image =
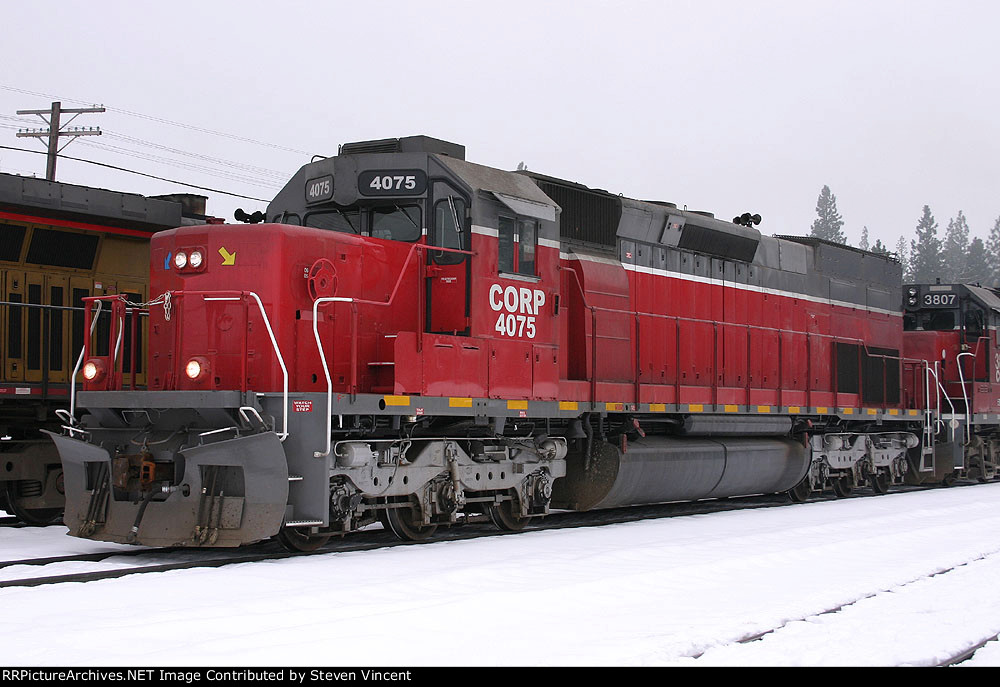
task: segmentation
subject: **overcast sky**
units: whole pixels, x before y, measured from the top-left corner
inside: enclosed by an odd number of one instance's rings
[[[850,242],[857,245],[863,224],[892,248],[901,234],[910,240],[924,204],[930,205],[943,233],[949,219],[964,210],[974,236],[986,236],[1000,213],[1000,104],[996,32],[1000,26],[1000,2],[944,0],[615,2],[533,0],[529,2],[269,2],[205,0],[164,3],[36,0],[24,4],[7,0],[0,80],[0,145],[43,150],[40,140],[14,137],[19,126],[45,126],[37,117],[16,117],[15,110],[46,108],[57,97],[67,107],[104,103],[107,113],[81,115],[72,125],[101,126],[106,135],[75,139],[63,153],[266,200],[313,154],[332,155],[346,141],[424,134],[464,144],[470,161],[513,170],[522,161],[533,170],[637,198],[667,200],[728,219],[745,211],[760,212],[765,234],[808,234],[823,184],[835,193]],[[148,194],[184,191],[174,184],[60,159],[57,180]],[[0,149],[0,171],[44,176],[45,156]],[[231,219],[234,208],[261,209],[267,204],[206,191],[209,213]]]

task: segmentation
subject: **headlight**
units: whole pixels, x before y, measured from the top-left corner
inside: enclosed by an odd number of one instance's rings
[[[189,360],[185,368],[185,373],[188,378],[192,380],[195,380],[201,377],[208,370],[208,363],[204,358],[196,357]]]
[[[908,304],[912,306],[916,306],[918,301],[918,300],[915,296],[908,298]]]
[[[202,263],[203,257],[201,251],[195,250],[190,254],[189,263],[192,268],[199,268]]]
[[[183,252],[178,252],[174,258],[174,264],[177,269],[183,269],[187,265],[188,259],[187,254]]]
[[[90,382],[97,382],[102,380],[105,374],[105,368],[103,362],[97,359],[91,359],[84,364],[81,371],[84,379]]]
[[[914,298],[917,294],[917,289],[914,287],[910,287],[908,290],[908,295]]]

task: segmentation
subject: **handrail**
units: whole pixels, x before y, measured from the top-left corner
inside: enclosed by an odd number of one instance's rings
[[[332,448],[332,380],[326,359],[325,352],[320,339],[318,328],[318,308],[320,304],[328,302],[354,302],[351,298],[323,297],[315,300],[313,304],[312,314],[313,320],[313,332],[324,374],[327,386],[326,433],[326,449],[324,453],[314,452],[314,458],[324,458],[330,455]]]
[[[938,393],[937,408],[938,422],[943,422],[940,420],[941,410],[941,396],[946,400],[951,408],[952,414],[956,414],[954,406],[947,394],[940,380],[937,368],[939,361],[935,361],[933,369],[928,364],[927,370],[934,378]],[[949,427],[951,430],[951,439],[954,440],[954,428]],[[930,407],[930,399],[928,398],[927,403]]]
[[[87,336],[84,340],[82,349],[73,370],[70,380],[70,422],[75,421],[76,377],[83,362],[85,354],[89,347],[90,338],[96,329],[102,307],[103,307],[103,300],[97,299],[97,316],[93,318],[89,332]],[[90,317],[90,305],[84,307],[86,317]]]
[[[352,389],[354,389],[357,364],[355,343],[357,335],[355,323],[358,304],[384,307],[393,303],[410,261],[417,249],[452,252],[474,255],[474,252],[455,249],[451,249],[414,243],[403,260],[395,283],[387,301],[378,301],[348,297],[320,297],[313,301],[312,316],[314,338],[322,365],[327,386],[326,430],[326,448],[324,452],[314,451],[315,458],[324,458],[330,455],[332,448],[332,379],[330,375],[325,353],[318,331],[318,309],[321,304],[332,302],[352,303],[352,320],[351,324],[352,352],[351,368],[352,378]]]
[[[288,379],[288,371],[268,317],[260,298],[255,292],[227,290],[223,291],[180,291],[166,291],[163,296],[169,296],[170,300],[187,296],[201,296],[208,300],[242,300],[246,298],[251,298],[256,302],[283,375],[283,423],[282,432],[276,434],[282,442],[288,437],[289,384]],[[84,343],[84,347],[74,369],[71,388],[75,391],[75,379],[83,360],[84,355],[89,348],[90,342],[88,337]],[[120,294],[109,296],[84,298],[84,302],[123,299]],[[165,299],[161,297],[150,301],[149,305],[156,304],[163,304]],[[75,394],[71,392],[71,413],[75,411]],[[115,343],[116,348],[114,360],[117,360],[117,349],[119,348],[122,332],[119,332],[119,341]],[[97,318],[94,319],[91,325],[91,335],[96,326]],[[85,314],[89,315],[89,309]]]
[[[282,432],[276,433],[280,441],[284,441],[288,436],[289,385],[287,368],[268,317],[261,300],[256,292],[250,291],[223,290],[217,291],[180,291],[168,291],[163,295],[169,295],[171,300],[188,295],[195,296],[201,296],[207,300],[219,301],[224,300],[242,300],[246,298],[252,298],[257,304],[271,343],[283,375],[282,401],[283,405],[283,418]],[[240,385],[245,384],[245,378]]]
[[[956,366],[958,371],[965,407],[966,425],[964,433],[965,435],[965,446],[971,441],[971,418],[973,413],[970,410],[968,397],[961,360],[962,356],[968,356],[973,357],[975,362],[976,355],[970,352],[963,352],[956,355]],[[973,380],[975,377],[975,369],[973,369]]]

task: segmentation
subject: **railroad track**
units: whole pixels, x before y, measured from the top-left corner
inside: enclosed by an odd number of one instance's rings
[[[183,552],[187,560],[134,565],[88,572],[42,574],[18,579],[0,580],[0,588],[26,588],[73,582],[88,582],[120,578],[132,575],[198,568],[212,568],[235,564],[395,547],[503,536],[512,536],[528,532],[589,527],[728,511],[797,506],[783,494],[733,498],[708,501],[639,506],[603,511],[554,513],[530,525],[521,532],[500,532],[487,523],[485,516],[478,516],[466,522],[439,531],[434,538],[426,542],[401,542],[383,529],[356,533],[334,541],[313,552],[286,552],[273,542],[263,542],[236,550],[222,549],[151,548],[6,561],[0,561],[0,570],[16,566],[45,567],[68,563],[87,562],[102,563],[118,558],[165,557]],[[839,500],[834,495],[816,495],[809,502]],[[781,628],[774,628],[766,632],[744,638],[739,641],[752,641]],[[876,494],[857,492],[847,498],[873,498]],[[902,487],[899,491],[919,491],[929,487]]]
[[[41,568],[68,563],[90,562],[99,563],[121,558],[166,557],[183,552],[188,560],[122,566],[114,569],[85,572],[42,574],[18,579],[0,580],[0,588],[33,587],[71,582],[88,582],[119,578],[131,575],[197,568],[222,567],[228,565],[336,553],[364,551],[381,548],[514,535],[535,531],[588,527],[735,510],[793,506],[783,494],[693,503],[681,503],[580,513],[554,513],[519,532],[499,532],[482,516],[443,530],[429,542],[401,542],[384,529],[356,533],[330,543],[314,552],[286,552],[273,542],[264,542],[237,550],[176,548],[124,550],[98,553],[34,558],[0,562],[0,570],[17,566],[27,566]]]
[[[821,618],[842,612],[867,600],[896,593],[913,584],[945,575],[961,568],[980,561],[1000,557],[1000,546],[996,549],[954,564],[949,567],[930,574],[916,576],[911,579],[863,595],[850,601],[827,608],[821,611],[787,619],[775,626],[766,630],[751,633],[734,640],[730,644],[747,644],[760,641],[794,623],[814,621]],[[992,634],[981,639],[968,648],[962,650],[942,660],[936,660],[932,665],[939,667],[956,665],[968,660],[980,649],[987,644],[1000,638],[1000,634]],[[709,650],[687,655],[696,659],[705,655]]]

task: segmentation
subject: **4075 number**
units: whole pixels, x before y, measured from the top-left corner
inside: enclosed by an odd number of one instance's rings
[[[421,195],[426,191],[427,183],[426,174],[421,170],[369,170],[360,173],[358,177],[358,189],[360,194],[368,196],[398,196]]]
[[[333,193],[333,175],[328,175],[308,180],[305,187],[306,195],[306,202],[313,203],[332,199]]]

